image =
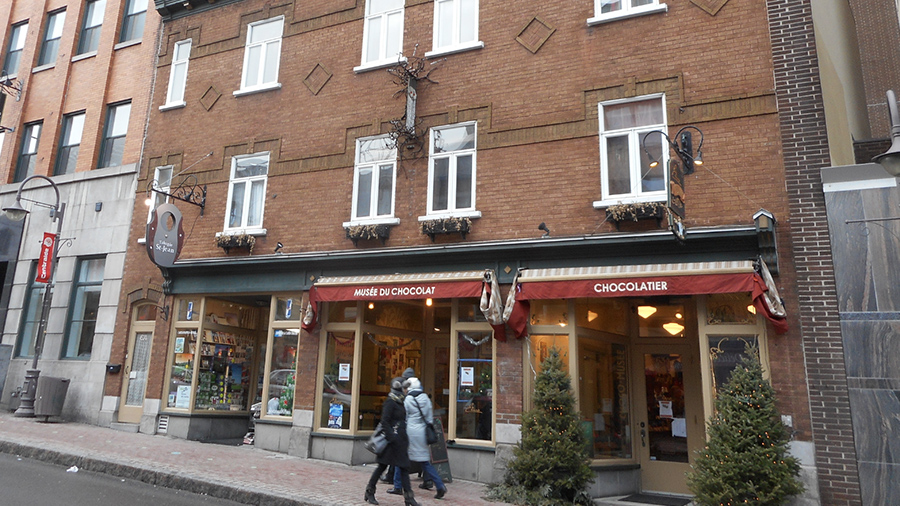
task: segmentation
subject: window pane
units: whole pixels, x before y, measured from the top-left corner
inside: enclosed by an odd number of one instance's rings
[[[453,10],[454,4],[453,0],[445,0],[438,3],[438,24],[437,28],[438,32],[437,37],[438,43],[438,47],[448,46],[453,44],[453,27],[454,15]]]
[[[264,83],[273,83],[277,82],[277,75],[280,53],[280,41],[279,41],[269,43],[266,45],[265,58],[266,59],[262,81]]]
[[[131,105],[129,102],[112,107],[111,110],[108,129],[108,137],[117,137],[126,135],[127,131]]]
[[[359,429],[364,430],[374,429],[381,416],[381,407],[390,390],[390,383],[393,378],[400,377],[407,367],[414,367],[420,362],[422,341],[407,337],[398,337],[390,334],[378,335],[366,334],[361,341],[362,351],[361,368],[359,404]],[[388,318],[401,314],[386,312],[381,314],[380,322],[389,323]]]
[[[299,321],[303,315],[302,299],[295,297],[276,297],[276,306],[275,321]]]
[[[328,304],[328,322],[333,322],[352,323],[356,321],[358,310],[356,301],[342,301],[340,302],[333,302]]]
[[[278,329],[274,331],[271,361],[268,368],[269,374],[268,393],[267,397],[266,410],[266,415],[275,415],[290,416],[293,411],[295,386],[296,382],[296,368],[298,344],[300,329]]]
[[[433,130],[434,153],[439,153],[471,149],[475,149],[475,124],[456,127],[439,129]]]
[[[23,322],[17,340],[15,354],[16,357],[33,357],[36,343],[36,337],[40,322],[45,284],[33,282],[35,268],[32,268],[32,274],[29,278],[29,287],[26,300],[22,312],[22,318]]]
[[[65,145],[70,146],[79,144],[82,137],[85,115],[82,113],[67,117],[67,125],[65,139]]]
[[[16,74],[21,58],[22,50],[24,47],[28,24],[24,23],[13,27],[11,33],[6,60],[3,68],[7,75],[12,75]]]
[[[184,91],[187,67],[184,63],[180,63],[173,66],[172,74],[171,78],[172,82],[172,88],[171,95],[169,98],[169,103],[181,102],[184,98]]]
[[[493,341],[491,332],[459,332],[457,340],[458,352],[458,383],[456,421],[456,437],[467,439],[492,440],[493,418],[492,414],[493,372],[492,349]]]
[[[382,18],[379,17],[368,19],[368,37],[366,43],[366,49],[365,62],[371,62],[376,61],[380,59],[380,50],[381,30]]]
[[[631,4],[633,6],[631,7],[636,7],[646,5],[653,4],[657,2],[657,0],[632,0]]]
[[[188,40],[183,42],[176,43],[175,48],[175,53],[173,59],[176,61],[183,61],[189,59],[190,52],[192,44],[192,41]]]
[[[472,207],[472,194],[473,190],[472,177],[472,155],[459,156],[456,160],[456,200],[455,209],[464,209]]]
[[[194,367],[194,356],[196,352],[197,330],[191,329],[177,329],[174,345],[172,365],[168,391],[167,407],[188,409],[190,407],[191,385]]]
[[[234,183],[232,186],[232,197],[230,205],[231,211],[229,222],[229,228],[235,228],[242,226],[244,196],[246,185],[245,183]]]
[[[267,174],[268,162],[268,158],[267,154],[262,156],[258,156],[244,157],[236,160],[234,178],[244,178],[256,176],[262,176]]]
[[[380,216],[386,216],[391,214],[392,210],[393,172],[393,165],[381,165],[379,168],[379,178],[377,214]]]
[[[248,47],[247,60],[247,65],[245,87],[251,87],[260,84],[260,69],[262,53],[262,45]]]
[[[325,351],[324,372],[322,387],[322,407],[319,420],[321,427],[344,429],[350,429],[350,412],[352,405],[351,388],[354,371],[351,366],[354,352],[355,336],[354,332],[336,333],[329,332],[326,337]],[[380,412],[375,409],[376,402],[381,403],[387,392],[382,393],[377,391],[375,384],[368,384],[366,390],[372,394],[364,395],[361,391],[360,400],[367,414],[360,422],[360,428],[370,424],[369,429],[373,429],[375,425],[374,420],[376,416],[380,416]],[[363,415],[362,409],[359,415]]]
[[[460,8],[459,27],[459,43],[472,42],[476,40],[478,27],[476,21],[478,18],[478,0],[460,0],[461,4]]]
[[[444,210],[448,209],[449,184],[449,158],[440,158],[434,160],[434,168],[432,200],[432,206],[433,210]]]
[[[660,99],[650,99],[641,101],[612,105],[603,106],[604,114],[604,129],[608,131],[613,130],[658,124],[662,124],[663,120],[663,113],[662,104]]]
[[[65,11],[52,14],[48,20],[47,34],[46,39],[57,39],[61,37],[65,18]]]
[[[622,0],[600,0],[601,9],[601,13],[608,13],[620,10],[622,9]]]
[[[133,14],[146,11],[148,6],[148,0],[130,0],[126,9],[126,14]]]
[[[251,26],[249,43],[252,44],[282,37],[283,25],[283,19],[279,19],[268,22]]]
[[[57,55],[59,43],[59,39],[55,39],[51,40],[45,41],[42,47],[39,61],[39,65],[47,65],[55,62]]]
[[[667,164],[661,163],[654,168],[649,167],[650,162],[642,148],[639,152],[639,156],[641,171],[641,190],[645,192],[665,190],[666,184],[665,178],[666,174],[664,167]],[[648,137],[643,141],[643,145],[655,160],[661,159],[654,155],[662,152],[662,144],[663,136],[655,134]],[[638,133],[638,139],[644,139],[644,133]]]
[[[714,396],[717,396],[729,379],[734,370],[746,355],[746,345],[757,345],[757,337],[753,335],[745,336],[709,336],[709,355],[711,362],[711,369],[713,382]]]
[[[403,23],[403,12],[389,14],[387,23],[388,27],[386,52],[383,58],[396,58],[402,49]]]
[[[580,378],[580,405],[583,424],[590,427],[589,455],[595,459],[631,458],[630,417],[628,379],[629,375],[626,349],[624,345],[589,340],[581,338],[579,342]]]
[[[199,319],[200,299],[180,299],[178,302],[178,312],[176,321],[198,321]]]
[[[609,179],[609,187],[608,194],[613,195],[629,194],[632,193],[630,168],[630,153],[628,140],[628,136],[606,137],[607,153],[607,163]]]
[[[256,180],[251,183],[251,189],[250,204],[248,214],[247,226],[260,226],[262,223],[262,218],[265,193],[265,180]]]
[[[685,419],[685,395],[683,375],[683,364],[681,354],[644,354],[644,360],[648,429],[647,434],[650,458],[652,460],[687,463],[689,459],[687,440],[687,434],[672,429],[675,419]],[[670,409],[668,413],[663,411],[663,404],[667,402]]]
[[[55,171],[55,175],[72,174],[75,172],[79,150],[79,145],[67,147],[61,147],[58,155],[57,166]]]
[[[357,194],[357,217],[370,217],[371,203],[372,168],[373,167],[366,167],[359,170]]]
[[[399,9],[404,7],[404,0],[369,0],[369,14],[375,14],[395,9]]]

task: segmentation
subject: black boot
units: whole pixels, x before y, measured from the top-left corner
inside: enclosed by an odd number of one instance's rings
[[[403,494],[405,502],[404,501],[404,506],[421,506],[415,500],[413,491],[411,490],[404,490]]]
[[[370,504],[377,505],[379,504],[377,500],[375,498],[375,489],[376,488],[372,487],[371,488],[367,488],[365,492],[365,501]]]
[[[434,497],[435,499],[439,499],[443,498],[447,491],[446,487],[439,489]]]

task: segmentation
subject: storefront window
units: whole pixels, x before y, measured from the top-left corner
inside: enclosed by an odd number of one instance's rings
[[[628,303],[621,299],[576,299],[575,308],[577,327],[602,331],[624,336],[628,331],[628,320],[627,316],[629,309]]]
[[[685,304],[662,304],[648,299],[638,304],[636,308],[639,332],[639,336],[645,338],[684,338],[687,318],[685,316]]]
[[[412,367],[418,376],[420,372],[422,340],[414,337],[403,337],[365,333],[362,342],[362,359],[361,363],[359,429],[365,430],[374,428],[381,414],[381,406],[390,389],[390,383],[393,378],[401,377],[406,368]]]
[[[493,440],[493,346],[492,331],[467,331],[457,333],[458,358],[457,383],[456,437],[462,439]]]
[[[719,294],[712,294],[707,297],[707,325],[713,325],[744,324],[756,325],[756,310],[749,292],[743,293]]]
[[[199,321],[200,303],[199,299],[182,299],[177,302],[178,311],[176,320],[180,322],[183,321],[190,321],[194,322]]]
[[[556,325],[561,327],[565,327],[569,324],[568,305],[568,301],[564,300],[536,300],[531,302],[531,314],[530,321],[531,325]]]
[[[357,304],[355,301],[342,301],[329,303],[328,321],[334,323],[351,323],[356,322],[358,313]]]
[[[167,407],[190,409],[191,386],[193,378],[194,356],[196,352],[196,344],[198,332],[196,329],[177,329],[174,343],[172,367],[168,394]]]
[[[367,304],[364,310],[364,323],[395,329],[408,330],[421,332],[423,328],[423,312],[421,303],[413,304],[401,302],[380,302]]]
[[[295,297],[275,297],[275,321],[300,321],[302,317],[302,299]]]
[[[199,347],[200,353],[200,364],[198,370],[198,383],[194,407],[198,409],[237,411],[248,409],[244,394],[250,392],[250,371],[254,340],[248,335],[226,331],[204,330],[202,342]]]
[[[293,412],[296,372],[297,353],[300,329],[273,329],[273,334],[268,372],[268,391],[266,406],[266,415],[273,415],[290,416]]]
[[[531,348],[530,353],[534,375],[540,374],[542,367],[542,363],[546,360],[549,355],[549,350],[555,347],[559,352],[565,371],[569,372],[569,337],[566,333],[561,335],[532,335],[530,339],[531,343]]]
[[[632,458],[631,444],[629,395],[628,388],[628,361],[625,345],[586,339],[580,339],[578,352],[580,364],[579,376],[580,406],[582,417],[582,425],[589,440],[589,455],[595,459]]]
[[[719,336],[709,336],[708,340],[709,350],[708,348],[713,382],[713,398],[717,397],[723,386],[730,378],[732,372],[746,355],[746,345],[758,346],[758,339],[755,335],[737,336]]]
[[[352,383],[352,366],[355,343],[355,332],[327,332],[325,347],[324,374],[322,386],[322,406],[320,422],[320,427],[336,429],[350,429],[350,412],[352,405],[351,387]],[[370,411],[375,408],[369,406]]]
[[[480,308],[480,299],[476,298],[466,298],[458,300],[458,322],[486,322],[486,319]]]

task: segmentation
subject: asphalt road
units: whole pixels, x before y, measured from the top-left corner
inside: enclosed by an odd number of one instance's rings
[[[205,505],[240,506],[236,502],[213,498],[188,492],[158,487],[135,481],[85,471],[69,472],[63,467],[0,453],[0,506],[78,506],[99,505],[108,506],[118,504],[130,506],[190,506]]]

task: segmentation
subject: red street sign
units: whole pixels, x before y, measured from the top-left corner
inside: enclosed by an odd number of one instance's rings
[[[50,280],[52,272],[52,259],[55,241],[55,234],[51,233],[45,232],[41,245],[41,249],[37,269],[37,273],[35,281],[39,283],[48,283]]]

